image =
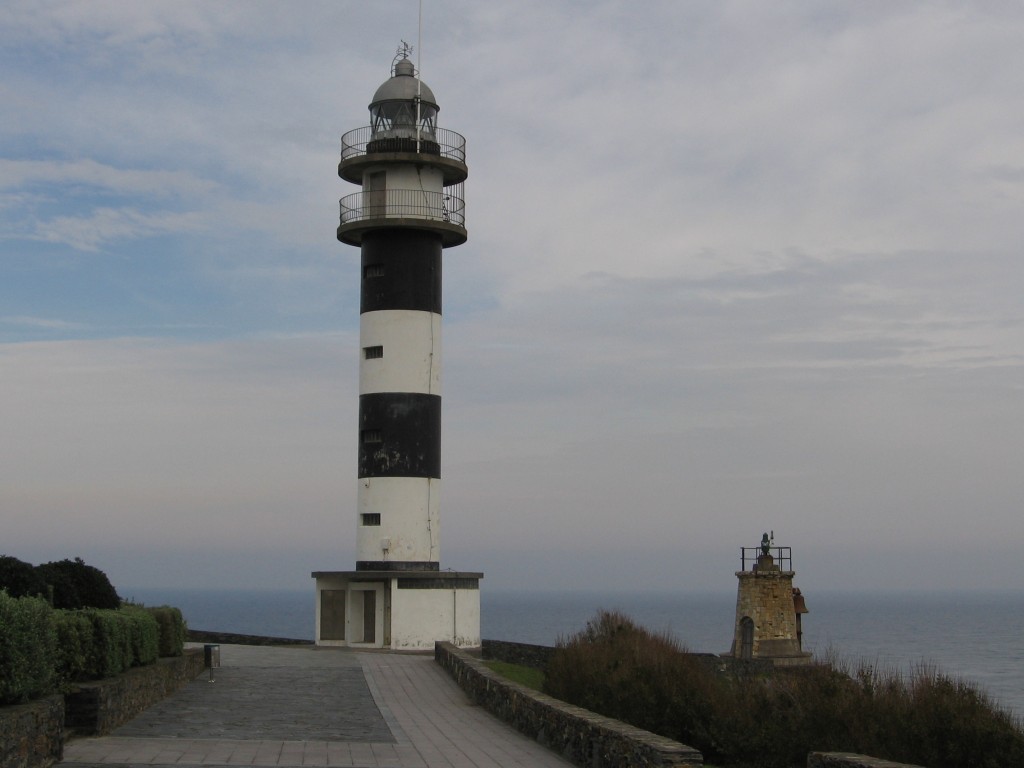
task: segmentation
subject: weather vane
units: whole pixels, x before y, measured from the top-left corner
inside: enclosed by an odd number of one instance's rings
[[[396,63],[401,60],[408,59],[413,51],[413,46],[409,44],[405,41],[401,40],[392,63],[392,69]]]

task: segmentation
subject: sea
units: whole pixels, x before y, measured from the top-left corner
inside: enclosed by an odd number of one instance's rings
[[[803,616],[803,647],[817,656],[833,658],[854,666],[862,661],[884,670],[910,674],[917,669],[932,669],[973,683],[1019,718],[1024,717],[1024,592],[909,593],[905,592],[841,593],[816,592],[805,596],[809,612]],[[489,591],[481,590],[481,635],[485,638],[551,646],[579,631],[602,610],[617,610],[649,630],[669,632],[690,651],[720,653],[730,649],[735,617],[735,593],[638,593]],[[174,605],[181,609],[191,629],[313,640],[314,628],[314,590],[302,591],[119,589],[121,596],[148,605]]]

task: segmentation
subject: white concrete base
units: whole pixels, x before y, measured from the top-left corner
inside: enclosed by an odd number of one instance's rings
[[[316,583],[316,645],[361,648],[387,648],[395,650],[432,650],[436,641],[448,641],[461,648],[480,647],[480,602],[479,581],[484,574],[443,571],[346,571],[342,572],[313,572]]]

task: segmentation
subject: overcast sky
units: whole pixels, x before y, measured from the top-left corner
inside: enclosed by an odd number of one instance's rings
[[[425,0],[420,71],[440,102],[439,124],[468,138],[467,244],[445,252],[442,568],[485,571],[484,589],[734,590],[741,546],[755,546],[767,529],[792,553],[802,589],[1019,589],[1024,587],[1024,61],[1024,7],[1015,2],[501,2]],[[0,23],[0,551],[34,563],[77,556],[104,569],[120,589],[200,586],[310,588],[310,571],[354,568],[359,250],[337,243],[338,198],[356,189],[337,178],[340,133],[368,124],[367,105],[403,39],[417,45],[416,0],[305,2],[4,2]]]

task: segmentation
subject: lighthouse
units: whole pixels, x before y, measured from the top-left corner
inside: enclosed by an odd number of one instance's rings
[[[316,583],[316,644],[401,649],[425,649],[442,639],[466,648],[480,645],[479,573],[441,570],[440,550],[442,257],[444,250],[466,242],[464,183],[468,175],[464,137],[437,125],[439,106],[430,88],[422,82],[404,44],[392,64],[392,75],[377,89],[369,106],[370,124],[343,134],[338,176],[359,188],[340,200],[339,242],[359,248],[360,311],[357,497],[355,520],[356,563],[354,571],[314,571]]]
[[[802,615],[808,612],[805,599],[800,589],[793,587],[794,572],[792,566],[791,547],[774,547],[774,531],[770,537],[766,531],[758,548],[741,547],[741,570],[737,572],[738,586],[733,642],[730,650],[724,656],[740,660],[764,659],[776,666],[797,666],[811,663],[812,654],[802,650]]]

